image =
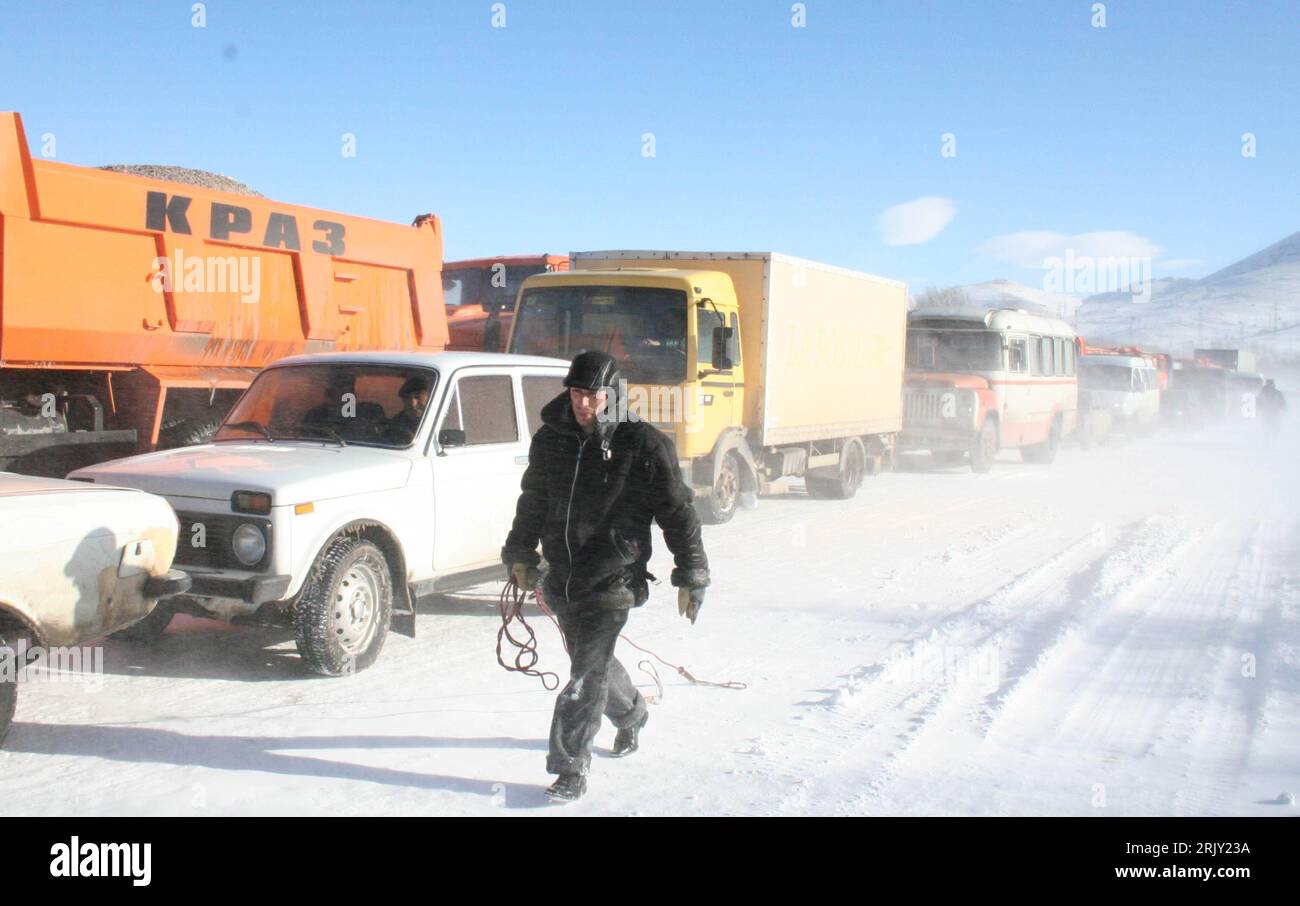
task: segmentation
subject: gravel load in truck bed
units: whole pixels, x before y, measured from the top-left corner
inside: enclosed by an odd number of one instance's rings
[[[151,179],[165,180],[199,186],[232,193],[261,197],[265,196],[241,182],[230,177],[197,169],[172,166],[138,164],[140,165],[107,165],[99,169],[139,176]]]

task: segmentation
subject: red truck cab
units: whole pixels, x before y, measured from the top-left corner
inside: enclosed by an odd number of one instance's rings
[[[536,274],[570,269],[567,255],[540,254],[467,259],[445,263],[442,274],[444,300],[450,337],[448,350],[503,352],[509,334],[519,288],[525,279]]]

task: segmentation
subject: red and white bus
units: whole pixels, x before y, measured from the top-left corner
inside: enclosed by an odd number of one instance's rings
[[[915,312],[909,317],[904,395],[904,422],[899,444],[901,450],[928,450],[938,465],[952,465],[968,457],[973,471],[987,472],[1000,448],[1018,448],[1025,462],[1048,463],[1054,461],[1061,439],[1075,430],[1078,418],[1077,358],[1080,340],[1065,321],[1032,315],[1022,310],[999,309],[986,312]]]

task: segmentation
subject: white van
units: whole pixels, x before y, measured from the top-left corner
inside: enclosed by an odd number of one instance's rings
[[[1108,411],[1111,416],[1111,430],[1128,433],[1144,433],[1153,426],[1159,414],[1160,396],[1157,371],[1147,357],[1107,354],[1091,354],[1080,357],[1079,383],[1080,393],[1089,395],[1092,407]]]

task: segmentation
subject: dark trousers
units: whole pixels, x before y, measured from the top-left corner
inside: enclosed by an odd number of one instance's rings
[[[619,729],[638,724],[647,712],[646,703],[623,666],[613,655],[618,637],[628,618],[628,610],[584,608],[580,603],[547,597],[546,603],[559,619],[571,660],[570,680],[557,697],[551,728],[547,770],[551,774],[586,774],[589,768],[592,742],[600,727],[602,714]]]

